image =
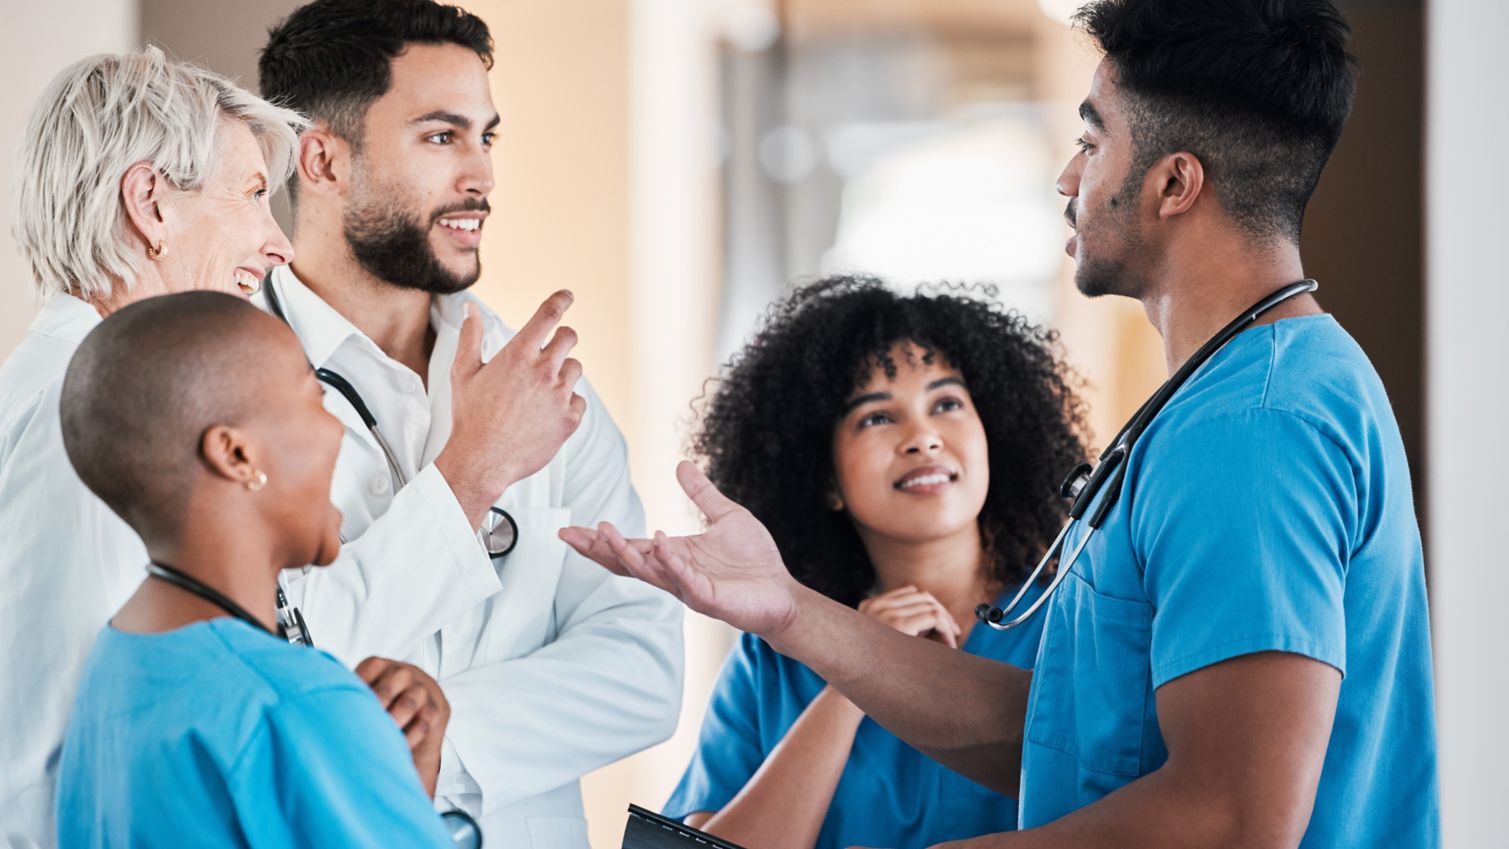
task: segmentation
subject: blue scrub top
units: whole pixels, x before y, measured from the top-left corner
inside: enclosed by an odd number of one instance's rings
[[[844,849],[851,846],[917,847],[1016,828],[1017,803],[955,773],[907,745],[867,717],[861,724],[814,849]],[[813,670],[774,651],[763,640],[745,633],[726,661],[713,692],[693,759],[664,809],[665,815],[680,820],[693,812],[721,810],[741,790],[826,683]],[[961,650],[1030,670],[1037,652],[1043,618],[1039,615],[1020,628],[1004,633],[976,624]],[[1041,587],[1030,588],[1026,604],[1040,595]],[[948,710],[947,694],[940,694],[938,710]],[[998,604],[1012,597],[1004,592]]]
[[[1361,349],[1330,316],[1311,316],[1246,330],[1195,374],[1148,429],[1131,454],[1124,493],[1049,604],[1042,651],[1032,685],[1025,732],[1021,806],[1023,827],[1042,826],[1159,768],[1168,757],[1155,712],[1155,690],[1170,681],[1236,656],[1269,650],[1303,655],[1334,667],[1344,675],[1312,816],[1301,847],[1439,846],[1439,817],[1431,662],[1422,553],[1404,448],[1384,388]]]
[[[61,756],[57,810],[60,849],[87,847],[448,847],[452,844],[423,790],[402,733],[368,688],[351,672],[325,652],[295,646],[232,618],[218,618],[159,634],[132,634],[107,627],[98,638],[85,669]]]

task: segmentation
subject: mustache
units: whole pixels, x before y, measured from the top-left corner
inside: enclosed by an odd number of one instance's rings
[[[1071,200],[1066,206],[1064,217],[1066,221],[1071,228],[1077,229],[1077,219],[1074,204]]]
[[[464,201],[441,208],[432,213],[431,220],[432,224],[440,218],[458,212],[474,212],[478,211],[490,213],[491,209],[489,202],[485,199],[469,199]]]

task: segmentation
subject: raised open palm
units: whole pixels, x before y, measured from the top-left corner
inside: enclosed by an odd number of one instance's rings
[[[560,537],[582,554],[617,574],[635,577],[671,593],[692,609],[743,630],[767,636],[783,631],[795,615],[794,580],[790,575],[769,532],[749,511],[724,496],[693,463],[683,461],[677,468],[678,482],[708,520],[707,530],[697,535],[673,537],[658,533],[654,539],[625,539],[613,525],[604,522],[596,529],[572,527],[561,530]]]

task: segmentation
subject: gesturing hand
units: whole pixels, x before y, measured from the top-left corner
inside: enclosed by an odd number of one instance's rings
[[[437,784],[444,733],[450,716],[450,707],[438,683],[426,673],[411,664],[378,657],[370,657],[360,663],[354,671],[370,688],[404,733],[425,790],[433,798]]]
[[[563,290],[549,296],[519,332],[485,365],[480,357],[484,322],[471,307],[460,330],[456,355],[451,368],[452,424],[450,438],[435,462],[475,527],[506,488],[545,467],[579,426],[587,404],[573,389],[583,371],[580,362],[567,356],[578,340],[575,331],[565,326],[551,333],[573,301],[571,293]]]
[[[789,625],[795,615],[794,580],[786,569],[770,533],[749,511],[722,495],[694,464],[684,461],[676,468],[680,485],[709,521],[705,533],[673,538],[657,532],[655,539],[626,540],[614,526],[604,522],[595,529],[572,527],[561,530],[560,537],[582,554],[617,574],[639,578],[678,597],[691,609],[721,620],[741,630],[766,636],[776,634]]]
[[[913,586],[905,586],[861,601],[858,607],[859,611],[903,633],[935,640],[956,649],[962,630],[945,606],[932,595]]]

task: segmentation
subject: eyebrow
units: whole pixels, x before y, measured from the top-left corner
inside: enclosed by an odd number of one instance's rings
[[[854,397],[847,402],[842,411],[842,415],[846,415],[859,407],[869,403],[891,400],[893,396],[888,392],[874,392]],[[961,378],[951,376],[934,380],[927,385],[926,391],[931,392],[948,385],[966,386]]]
[[[412,120],[415,124],[435,121],[447,123],[462,129],[472,129],[473,121],[469,118],[458,113],[437,110],[427,113]],[[499,115],[494,114],[490,120],[484,127],[484,131],[489,131],[497,127],[501,120]]]
[[[1102,117],[1096,108],[1087,100],[1079,105],[1078,111],[1079,115],[1083,121],[1092,127],[1103,132],[1105,129],[1105,123]]]

